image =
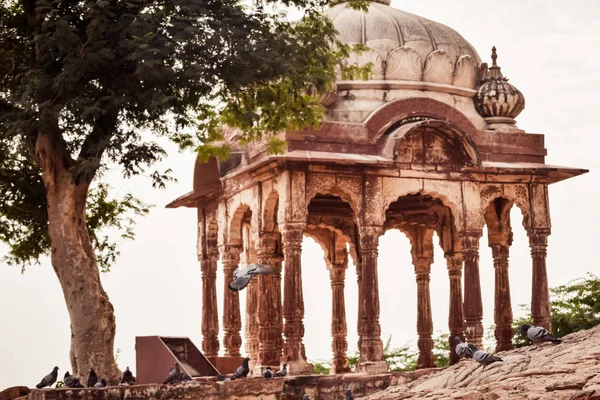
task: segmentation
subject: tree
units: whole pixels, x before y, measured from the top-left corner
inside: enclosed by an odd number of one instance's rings
[[[120,224],[128,238],[132,233],[123,213],[145,214],[147,207],[137,199],[109,200],[107,187],[101,184],[102,173],[111,167],[120,167],[125,178],[142,173],[167,154],[152,137],[166,137],[184,149],[198,148],[203,156],[227,156],[228,147],[210,144],[222,139],[220,127],[223,123],[240,130],[242,143],[266,138],[272,151],[281,150],[281,141],[276,139],[276,132],[318,124],[324,112],[315,96],[331,87],[336,68],[352,49],[338,41],[332,22],[319,13],[326,0],[283,0],[282,5],[304,8],[305,17],[295,24],[282,19],[274,9],[279,3],[258,1],[250,8],[235,0],[4,0],[0,5],[0,189],[4,203],[0,209],[0,240],[10,243],[9,261],[23,266],[49,254],[63,291],[71,321],[71,360],[73,374],[85,373],[92,365],[99,374],[114,382],[120,375],[113,356],[115,325],[113,307],[99,280],[99,261],[107,266],[114,260],[115,248],[96,232],[99,227]],[[168,171],[151,173],[153,185],[161,187],[171,179]],[[366,69],[353,65],[343,68],[343,74],[364,74]],[[364,8],[364,4],[355,1],[353,6]]]
[[[589,329],[600,324],[600,278],[588,272],[587,278],[581,278],[571,281],[566,284],[550,289],[552,334],[561,337],[580,330]],[[517,331],[512,341],[516,347],[522,347],[530,344],[529,339],[522,337]],[[530,312],[526,316],[516,319],[513,324],[515,331],[519,325],[525,324],[532,325]],[[526,305],[521,305],[521,309],[525,310]]]

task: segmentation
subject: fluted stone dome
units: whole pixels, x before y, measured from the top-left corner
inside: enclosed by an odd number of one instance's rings
[[[372,80],[403,81],[414,81],[455,86],[472,90],[476,89],[476,70],[481,61],[473,46],[454,30],[442,24],[389,6],[389,0],[370,1],[368,13],[347,7],[347,2],[338,3],[324,12],[329,16],[339,33],[340,40],[349,44],[366,44],[370,50],[359,55],[355,55],[348,61],[361,63],[374,62]]]

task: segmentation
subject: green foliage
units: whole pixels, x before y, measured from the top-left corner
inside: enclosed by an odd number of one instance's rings
[[[559,337],[581,330],[589,329],[600,324],[600,278],[593,274],[588,273],[586,278],[579,278],[557,287],[550,289],[552,334]],[[517,348],[532,344],[528,338],[523,337],[516,331],[519,325],[527,324],[532,326],[532,320],[528,305],[519,305],[525,315],[513,321],[513,326],[515,330],[515,334],[513,338],[513,343]]]
[[[329,374],[331,369],[331,362],[329,361],[318,360],[316,361],[309,361],[313,366],[313,374]]]
[[[321,13],[328,0],[291,0],[256,2],[251,7],[238,0],[167,0],[159,2],[152,0],[6,0],[0,3],[0,198],[0,239],[10,245],[9,263],[24,265],[36,261],[50,249],[45,185],[42,180],[42,158],[56,162],[54,171],[67,170],[74,187],[85,196],[93,181],[97,184],[88,195],[88,226],[102,270],[108,270],[118,254],[115,245],[96,230],[111,226],[121,231],[120,238],[133,238],[131,216],[147,214],[149,207],[130,195],[118,200],[109,200],[107,187],[98,180],[108,167],[119,167],[125,178],[144,173],[164,157],[167,152],[153,139],[164,136],[182,149],[197,149],[203,161],[213,156],[226,158],[231,150],[225,142],[222,127],[226,125],[240,131],[239,144],[265,140],[271,154],[283,152],[286,144],[277,136],[280,132],[318,125],[325,111],[318,101],[319,95],[331,89],[337,68],[352,79],[368,78],[370,66],[348,65],[342,62],[352,52],[364,52],[365,46],[350,46],[338,41],[332,22]],[[304,19],[294,23],[284,20],[274,9],[278,5],[299,7],[304,10]],[[154,187],[162,187],[172,179],[169,171],[149,171]],[[353,0],[346,6],[362,10],[369,8],[366,0]],[[39,147],[40,139],[47,139],[52,144],[42,152]]]

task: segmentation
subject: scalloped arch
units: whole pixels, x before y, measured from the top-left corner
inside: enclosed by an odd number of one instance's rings
[[[519,192],[520,194],[507,192],[505,187],[495,192],[489,196],[481,197],[480,208],[478,223],[478,228],[481,229],[486,225],[485,217],[484,215],[487,208],[493,201],[499,198],[503,198],[510,201],[521,211],[522,219],[522,224],[526,232],[529,232],[531,228],[531,214],[529,202],[529,192],[525,185],[510,185],[511,189],[515,189],[515,192]],[[512,210],[512,205],[508,211]],[[525,191],[519,190],[525,188]]]

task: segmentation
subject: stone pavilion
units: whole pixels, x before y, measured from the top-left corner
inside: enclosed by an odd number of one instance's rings
[[[347,8],[347,2],[336,4],[326,11],[346,43],[365,43],[370,50],[348,61],[374,64],[372,78],[366,81],[337,80],[335,90],[319,98],[328,114],[318,130],[281,133],[288,146],[284,155],[268,155],[264,144],[236,145],[229,160],[195,164],[193,190],[167,206],[197,208],[198,222],[198,256],[202,272],[202,350],[207,357],[216,357],[221,346],[217,303],[223,301],[222,331],[225,356],[241,356],[241,317],[246,318],[244,351],[250,358],[255,372],[287,362],[292,374],[311,373],[303,344],[304,316],[301,256],[303,236],[311,237],[322,246],[330,274],[332,294],[331,335],[334,373],[348,372],[344,285],[358,284],[359,371],[375,373],[387,370],[380,333],[380,304],[378,288],[378,239],[388,229],[399,229],[409,236],[418,291],[418,368],[434,367],[429,279],[435,244],[441,247],[446,257],[450,285],[449,334],[480,345],[484,331],[479,272],[479,242],[486,225],[495,265],[495,333],[498,351],[511,349],[512,321],[508,261],[512,238],[510,210],[514,205],[521,210],[531,249],[532,297],[531,311],[534,324],[550,328],[550,310],[546,260],[547,239],[551,231],[548,185],[584,173],[588,170],[545,165],[544,135],[527,133],[516,125],[515,119],[525,107],[524,95],[503,76],[494,47],[490,65],[482,61],[474,48],[460,34],[445,25],[390,7],[389,0],[372,0],[367,13]],[[253,279],[247,289],[246,310],[240,310],[238,294],[225,288],[223,299],[217,298],[216,273],[223,273],[226,286],[237,266],[256,261],[276,267],[280,273]],[[358,283],[344,281],[349,256],[357,267]],[[226,131],[226,139],[235,144],[237,131]],[[439,237],[439,243],[433,243],[433,232]],[[218,259],[224,270],[217,271]],[[451,361],[458,360],[452,349]]]

